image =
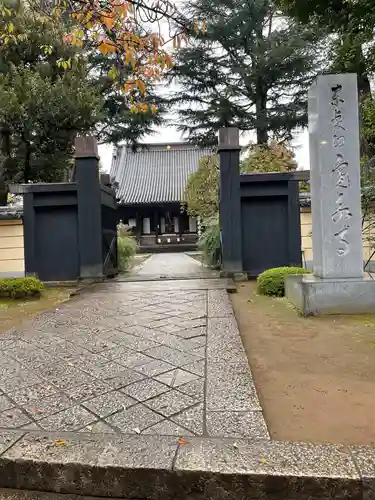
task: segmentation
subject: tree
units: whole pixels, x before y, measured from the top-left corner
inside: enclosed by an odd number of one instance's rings
[[[167,22],[171,39],[175,45],[180,45],[182,40],[186,38],[186,27],[192,23],[168,0],[159,0],[155,3],[144,0],[102,0],[98,1],[84,0],[53,0],[49,3],[42,0],[26,0],[21,3],[38,16],[42,14],[56,21],[64,20],[66,27],[66,41],[87,51],[98,52],[104,55],[111,54],[114,60],[109,72],[114,87],[123,92],[125,98],[135,111],[146,111],[145,102],[135,102],[133,93],[137,88],[141,94],[145,94],[148,81],[158,79],[171,64],[171,58],[166,49],[169,39],[165,40],[161,33],[160,25]],[[12,23],[8,22],[0,32],[0,39],[4,41],[12,37]],[[7,14],[11,14],[11,10],[19,8],[22,0],[7,0]],[[132,72],[126,71],[127,79],[123,79],[124,73],[120,70],[132,66]]]
[[[190,175],[184,191],[184,200],[183,205],[187,207],[188,214],[195,217],[199,217],[203,220],[208,219],[218,213],[219,207],[219,156],[209,156],[201,159],[197,171]],[[292,150],[285,145],[274,141],[267,145],[250,145],[244,157],[240,163],[240,170],[242,174],[254,172],[262,173],[271,172],[283,172],[294,171],[297,165],[294,159],[294,154]]]
[[[276,0],[285,13],[304,23],[314,22],[318,30],[324,30],[334,35],[334,44],[331,56],[332,62],[331,71],[354,72],[358,73],[359,95],[371,95],[370,82],[370,76],[375,70],[375,41],[374,37],[375,17],[375,3],[371,0],[330,0],[326,1],[318,0]]]
[[[70,163],[74,140],[77,133],[90,131],[101,118],[101,100],[95,88],[86,78],[86,68],[84,59],[76,56],[76,49],[63,41],[63,31],[57,31],[57,27],[45,18],[36,18],[21,9],[12,15],[13,37],[0,46],[0,123],[1,151],[3,160],[0,166],[0,178],[1,204],[6,204],[7,186],[10,182],[48,181],[61,180],[64,172]],[[0,22],[0,29],[2,23],[9,22],[3,18]]]
[[[284,144],[273,141],[267,145],[257,145],[250,147],[248,153],[241,163],[241,170],[243,173],[256,172],[285,172],[296,171],[297,165],[293,151]]]
[[[200,159],[197,171],[191,174],[188,179],[184,192],[184,196],[183,205],[187,207],[188,215],[195,217],[199,217],[202,219],[206,219],[218,212],[219,206],[218,192],[219,188],[219,165],[217,156],[208,156]]]
[[[165,111],[165,100],[155,93],[155,86],[151,80],[146,83],[146,94],[142,95],[138,88],[134,90],[134,101],[145,103],[146,109],[142,112],[134,112],[128,100],[124,99],[124,93],[114,86],[112,80],[108,75],[114,63],[114,58],[112,54],[103,55],[97,52],[91,52],[89,56],[90,77],[97,88],[103,100],[103,118],[100,124],[96,128],[95,134],[99,143],[118,143],[124,141],[131,145],[136,146],[140,139],[144,136],[152,133],[155,126],[159,126],[164,122],[163,115]],[[131,67],[123,68],[120,71],[125,74],[132,71]]]
[[[292,16],[305,23],[312,19],[323,25],[330,26],[333,31],[362,31],[367,30],[372,33],[373,28],[375,25],[375,6],[373,0],[290,0],[278,0],[278,3],[285,13]]]
[[[256,130],[258,144],[267,144],[269,138],[290,139],[293,129],[307,125],[306,91],[317,71],[322,69],[321,41],[315,30],[279,16],[271,0],[251,0],[244,2],[237,0],[196,0],[191,9],[191,15],[207,22],[207,33],[199,32],[192,36],[192,46],[181,49],[176,55],[176,62],[170,76],[179,83],[180,87],[172,102],[179,105],[180,130],[188,134],[190,140],[199,144],[216,143],[216,132],[220,127],[235,126],[243,130]]]

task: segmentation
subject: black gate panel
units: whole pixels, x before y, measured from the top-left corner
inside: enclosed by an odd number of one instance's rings
[[[44,281],[57,281],[76,280],[79,275],[78,229],[77,222],[77,210],[75,206],[67,206],[53,207],[50,206],[46,207],[36,207],[35,212],[35,249],[36,267],[38,278]]]
[[[288,265],[289,261],[288,248],[288,197],[284,196],[280,197],[263,197],[246,198],[242,200],[241,208],[242,230],[242,249],[243,265],[244,271],[248,273],[249,277],[255,277],[265,270],[270,268]]]

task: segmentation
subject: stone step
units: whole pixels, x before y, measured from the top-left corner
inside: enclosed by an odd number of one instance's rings
[[[338,445],[280,442],[269,440],[259,440],[224,438],[190,437],[183,440],[170,436],[90,434],[80,433],[44,433],[12,431],[4,431],[0,436],[0,488],[11,488],[1,490],[1,500],[79,500],[75,495],[82,495],[81,500],[98,497],[132,500],[307,500],[340,499],[361,500],[365,498],[374,498],[375,484],[374,447],[346,447]]]

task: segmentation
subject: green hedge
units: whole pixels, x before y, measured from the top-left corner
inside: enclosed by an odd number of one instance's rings
[[[128,270],[130,266],[132,260],[137,251],[137,243],[134,237],[129,234],[119,231],[118,236],[117,245],[118,243],[118,267],[120,272],[124,272]]]
[[[28,277],[24,278],[8,278],[0,279],[0,297],[5,298],[10,298],[15,299],[27,297],[31,297],[40,296],[44,286],[42,282],[36,278],[32,277]]]
[[[220,244],[220,233],[219,216],[215,215],[210,218],[203,221],[203,225],[204,229],[199,239],[198,243],[198,247],[202,252],[205,263],[211,266],[217,266],[220,256],[221,245]]]
[[[283,297],[285,293],[285,278],[289,275],[294,275],[307,274],[310,272],[304,268],[294,267],[281,267],[269,269],[260,274],[257,279],[257,289],[259,294],[270,296]]]

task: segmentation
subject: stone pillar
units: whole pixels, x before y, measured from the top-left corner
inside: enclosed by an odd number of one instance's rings
[[[320,76],[309,92],[309,128],[311,163],[310,167],[311,173],[312,219],[313,273],[322,278],[357,278],[363,276],[363,254],[360,179],[359,125],[358,117],[357,76],[353,74]]]
[[[80,256],[80,278],[101,278],[103,274],[102,224],[101,188],[99,180],[99,159],[96,139],[87,135],[86,137],[77,137],[75,143],[75,180],[77,184],[78,210],[78,229]]]
[[[174,217],[174,231],[177,235],[179,232],[179,217]]]
[[[224,273],[231,275],[242,272],[242,263],[241,210],[239,167],[239,156],[240,152],[239,139],[239,130],[236,128],[224,128],[219,131],[220,178],[220,219],[222,250],[222,269]]]
[[[286,280],[286,295],[304,315],[375,313],[375,280],[364,278],[363,267],[362,220],[361,211],[359,134],[357,74],[340,74],[319,76],[309,93],[310,178],[311,182],[313,266],[313,275],[289,277]]]
[[[143,217],[143,234],[150,234],[151,230],[150,223],[150,218],[148,217]]]
[[[198,232],[197,231],[197,219],[194,217],[189,216],[189,232],[194,233]]]

